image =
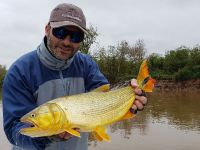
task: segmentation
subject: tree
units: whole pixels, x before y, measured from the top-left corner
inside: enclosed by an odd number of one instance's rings
[[[189,58],[189,54],[190,50],[186,47],[182,46],[183,47],[180,47],[175,50],[169,51],[165,56],[165,60],[164,64],[165,70],[166,68],[169,72],[173,73],[177,72],[180,69],[186,66],[188,62]]]
[[[101,48],[97,54],[96,52],[96,59],[99,66],[104,75],[105,75],[110,82],[111,83],[116,83],[122,81],[127,80],[131,78],[136,77],[137,74],[142,60],[144,59],[145,51],[144,44],[141,40],[137,41],[135,45],[134,46],[130,46],[128,42],[124,40],[123,40],[116,46],[109,46],[107,50],[105,48]]]
[[[200,46],[198,46],[194,47],[192,50],[191,48],[190,55],[190,60],[189,61],[190,65],[200,65]]]
[[[129,57],[130,61],[134,62],[132,63],[141,62],[143,60],[146,52],[145,47],[144,41],[142,40],[137,40],[134,46],[130,47],[129,52]]]
[[[89,54],[89,50],[92,44],[94,44],[96,40],[97,35],[98,37],[97,29],[92,26],[91,25],[87,31],[89,33],[85,34],[85,37],[83,42],[82,42],[80,47],[80,51],[86,54]]]
[[[164,57],[162,57],[159,55],[154,53],[152,54],[148,57],[149,61],[149,65],[153,72],[154,71],[159,70],[163,70]]]
[[[3,82],[6,72],[6,67],[1,65],[0,66],[0,89],[2,89]]]

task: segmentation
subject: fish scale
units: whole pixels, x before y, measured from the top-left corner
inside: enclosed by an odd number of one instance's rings
[[[75,96],[75,100],[73,96],[65,98],[65,100],[63,100],[59,101],[58,105],[64,110],[67,115],[68,113],[68,117],[67,119],[78,127],[80,127],[76,125],[81,125],[83,131],[85,130],[83,126],[85,123],[86,129],[89,121],[90,126],[105,125],[107,125],[115,121],[120,119],[127,110],[124,110],[124,107],[128,109],[129,109],[134,100],[134,98],[130,98],[135,96],[135,95],[132,87],[128,86],[129,87],[122,88],[119,90],[117,90],[109,92],[102,93],[98,92],[88,93],[77,95]],[[69,109],[64,109],[64,107],[68,108]],[[84,107],[87,106],[87,108]],[[117,118],[115,117],[118,116]]]

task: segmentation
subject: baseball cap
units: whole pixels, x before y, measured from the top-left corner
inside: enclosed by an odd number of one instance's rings
[[[56,6],[51,12],[50,18],[49,21],[51,27],[55,28],[63,26],[75,26],[79,28],[84,32],[87,33],[86,26],[86,20],[82,10],[78,7],[72,4],[63,3]]]

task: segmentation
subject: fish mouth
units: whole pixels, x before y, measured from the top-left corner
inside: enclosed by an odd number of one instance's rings
[[[19,120],[24,123],[28,123],[27,124],[31,126],[29,127],[36,127],[37,126],[35,122],[31,120],[22,118]]]
[[[21,129],[20,132],[22,134],[27,135],[33,137],[35,137],[33,133],[35,133],[40,130],[41,130],[37,125],[37,124],[33,122],[34,121],[27,119],[22,119],[24,118],[20,119],[20,121],[27,124],[28,125],[30,126]]]
[[[48,130],[45,130],[41,128],[35,123],[31,120],[27,119],[22,119],[24,118],[20,119],[20,121],[25,123],[29,125],[28,127],[25,127],[19,130],[21,131],[18,131],[22,134],[33,138],[38,137],[42,137],[52,135]]]

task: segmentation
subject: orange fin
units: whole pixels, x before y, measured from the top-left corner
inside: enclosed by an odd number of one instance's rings
[[[110,84],[107,84],[103,85],[91,91],[94,92],[106,92],[110,90]]]
[[[99,127],[95,128],[94,132],[96,133],[94,135],[98,138],[96,139],[101,141],[104,140],[108,142],[110,141],[110,138],[106,132],[106,131],[105,127]]]
[[[138,84],[139,84],[139,88],[142,88],[142,83],[145,78],[149,77],[149,73],[147,65],[147,60],[144,60],[141,65],[139,71],[137,78]]]
[[[152,91],[154,87],[154,83],[155,85],[156,80],[150,77],[146,84],[143,86],[143,90],[146,92],[152,92]]]
[[[135,115],[129,111],[122,117],[122,120],[130,119],[134,117],[135,117]]]
[[[81,137],[79,132],[73,129],[67,128],[66,127],[65,131],[75,136],[80,137]]]
[[[98,141],[102,142],[103,140],[103,138],[99,136],[96,132],[92,132],[93,135]]]
[[[140,68],[137,78],[137,81],[139,85],[139,88],[145,91],[146,92],[152,92],[152,91],[154,87],[155,80],[152,78],[151,77],[149,74],[149,72],[147,64],[147,60],[144,60],[141,65]]]

